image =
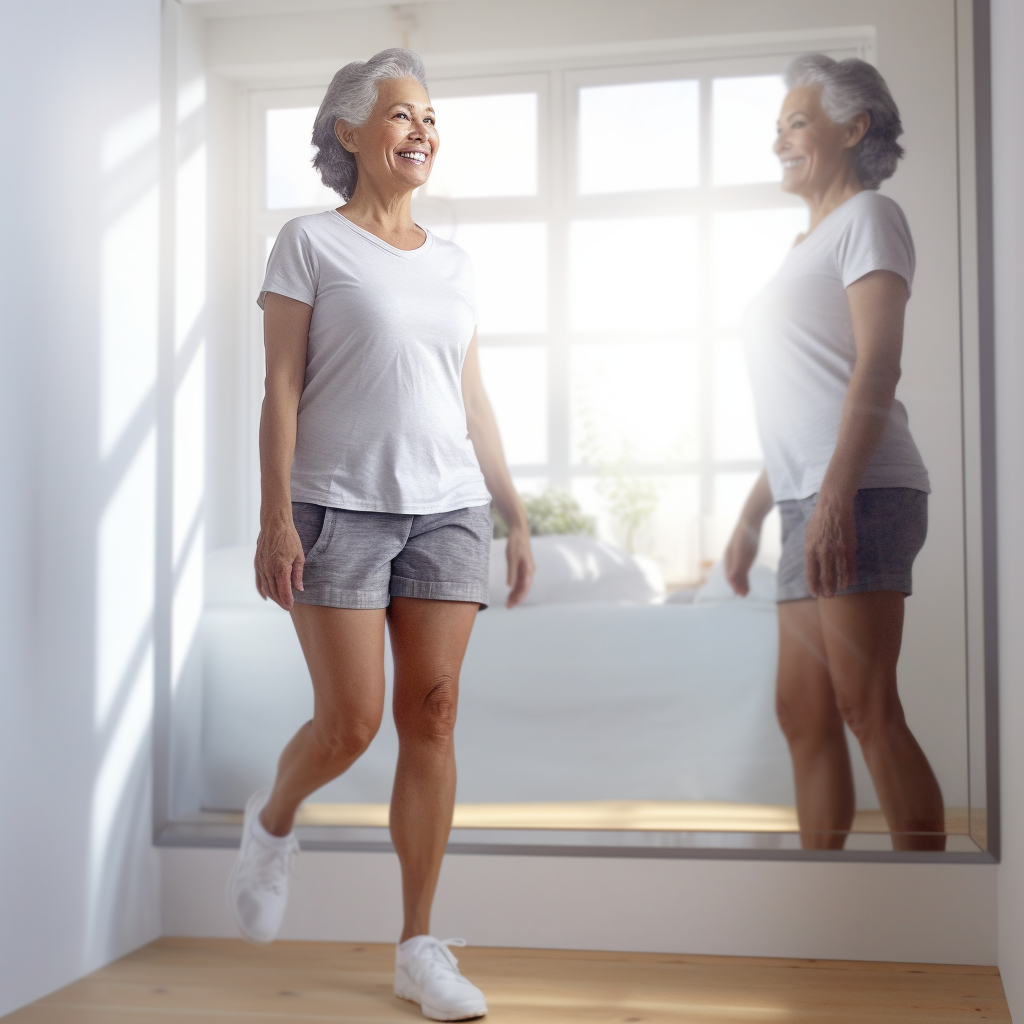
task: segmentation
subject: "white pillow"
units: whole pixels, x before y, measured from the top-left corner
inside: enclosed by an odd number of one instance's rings
[[[531,590],[524,602],[525,606],[586,602],[649,603],[664,594],[664,584],[657,566],[650,560],[632,555],[617,545],[580,535],[545,535],[531,538],[536,570]],[[510,590],[507,584],[506,540],[494,540],[491,547],[489,602],[492,607],[504,607]]]
[[[206,607],[233,607],[251,605],[263,606],[265,602],[258,593],[255,584],[254,558],[255,550],[247,545],[212,550],[206,554],[204,589]]]
[[[761,604],[775,604],[777,592],[776,585],[776,573],[765,565],[755,564],[751,569],[749,575],[750,590],[744,598],[736,594],[726,580],[723,561],[719,560],[712,566],[706,582],[697,591],[694,597],[694,603],[718,603],[730,601],[745,601]]]

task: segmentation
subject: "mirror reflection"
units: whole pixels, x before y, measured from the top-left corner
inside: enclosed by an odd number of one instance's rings
[[[208,553],[202,640],[203,808],[237,813],[260,790],[260,822],[277,835],[298,823],[382,827],[390,821],[396,847],[443,844],[453,800],[456,828],[761,834],[761,846],[794,834],[805,849],[839,850],[870,834],[899,850],[941,850],[968,828],[957,156],[953,19],[920,35],[921,4],[864,7],[818,46],[725,44],[712,51],[503,66],[493,75],[421,72],[413,51],[378,53],[368,85],[348,66],[326,87],[253,91],[255,192],[250,220],[266,360],[252,539]],[[887,62],[875,59],[876,32],[887,40]]]

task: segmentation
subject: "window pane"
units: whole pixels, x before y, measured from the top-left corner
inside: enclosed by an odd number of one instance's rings
[[[495,411],[508,464],[544,464],[547,460],[547,357],[545,347],[531,346],[486,347],[480,349],[481,367],[485,388]]]
[[[273,109],[266,111],[266,208],[273,209],[316,207],[328,208],[340,206],[340,197],[331,190],[325,188],[310,162],[316,150],[310,143],[313,123],[317,111],[316,107]]]
[[[787,207],[768,210],[742,211],[715,214],[713,220],[712,258],[714,319],[717,327],[728,327],[738,325],[748,304],[773,276],[800,232],[807,229],[807,213],[804,207]]]
[[[630,485],[641,500],[652,497],[644,506],[636,505],[634,511],[649,511],[647,515],[638,516],[632,531],[633,553],[652,559],[656,564],[669,590],[698,583],[700,579],[700,543],[701,529],[698,481],[694,474],[669,475],[643,475],[625,479],[620,487],[612,489],[602,478],[580,477],[574,479],[571,490],[586,514],[596,516],[598,537],[627,547],[630,540]]]
[[[547,329],[547,236],[545,223],[520,224],[461,224],[454,233],[454,241],[466,250],[472,261],[480,333],[537,333]]]
[[[578,180],[580,194],[610,193],[696,186],[699,182],[699,86],[696,80],[635,83],[579,89]]]
[[[437,115],[437,128],[441,142],[427,186],[428,195],[455,198],[497,196],[525,196],[538,194],[538,98],[536,93],[522,93],[431,99]],[[514,145],[501,141],[502,137],[515,140]]]
[[[762,455],[755,416],[747,362],[741,343],[729,340],[717,343],[715,347],[715,364],[714,451],[716,459],[760,459]]]
[[[714,80],[712,91],[712,128],[713,184],[718,185],[781,181],[781,167],[772,149],[776,133],[776,122],[786,90],[781,75],[720,78]]]
[[[695,459],[698,452],[698,347],[686,342],[627,343],[573,345],[571,361],[571,436],[573,461],[607,468],[610,473],[625,462],[663,462]]]
[[[655,217],[573,222],[570,227],[570,327],[575,330],[606,331],[670,330],[694,326],[696,311],[696,220],[689,216]]]

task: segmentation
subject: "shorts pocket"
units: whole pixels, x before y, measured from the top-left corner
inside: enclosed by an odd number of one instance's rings
[[[332,510],[326,507],[311,503],[292,502],[293,521],[306,557],[321,553],[329,545],[333,529],[333,517],[329,514]]]

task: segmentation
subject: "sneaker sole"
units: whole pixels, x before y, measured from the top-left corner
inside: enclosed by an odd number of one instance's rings
[[[397,997],[420,1006],[422,1014],[429,1019],[441,1021],[458,1021],[478,1019],[486,1015],[488,1011],[486,1005],[468,1012],[463,1010],[453,1012],[439,1009],[421,1001],[413,983],[404,970],[396,967],[396,975],[394,987],[394,993]]]

